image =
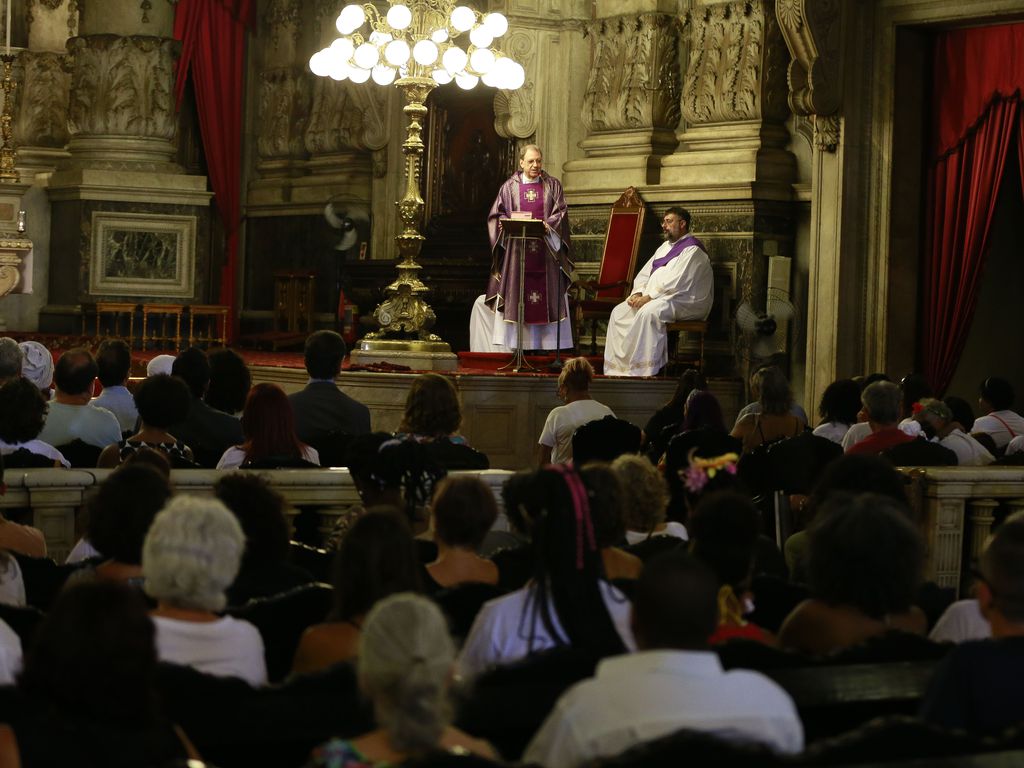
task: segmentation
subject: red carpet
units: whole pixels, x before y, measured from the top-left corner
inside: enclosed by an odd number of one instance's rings
[[[522,370],[518,373],[513,373],[510,368],[503,371],[498,370],[509,363],[511,355],[503,353],[483,353],[459,352],[457,374],[523,377],[554,377],[558,373],[547,368],[555,359],[554,354],[540,355],[528,355],[526,359],[536,370]],[[18,341],[33,340],[40,342],[50,350],[56,360],[62,352],[75,347],[84,346],[95,352],[99,342],[96,337],[70,334],[52,334],[29,332],[6,332],[10,336]],[[304,358],[301,352],[276,352],[235,348],[248,365],[253,366],[304,369]],[[146,366],[151,359],[161,354],[174,354],[175,350],[135,349],[132,353],[133,361],[132,376],[146,376]],[[390,372],[415,372],[405,367],[383,364],[368,366],[351,366],[350,359],[345,359],[343,370]],[[586,356],[597,372],[602,373],[603,359],[597,356]],[[563,353],[562,360],[566,360],[573,355]]]

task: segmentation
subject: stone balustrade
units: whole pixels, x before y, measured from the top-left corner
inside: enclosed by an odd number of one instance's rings
[[[33,524],[44,532],[49,555],[62,562],[76,542],[75,520],[77,512],[93,491],[113,471],[104,469],[8,469],[4,476],[7,486],[7,493],[0,497],[0,511],[31,507]],[[319,518],[319,528],[322,533],[330,531],[338,517],[360,501],[347,469],[259,471],[274,489],[284,497],[289,506],[289,514],[294,515],[301,509],[313,508]],[[215,482],[225,473],[217,470],[173,470],[171,480],[177,492],[211,496]],[[500,492],[505,480],[513,473],[501,470],[488,470],[479,472],[454,474],[476,474],[492,489],[499,508],[498,530],[508,530]]]
[[[943,586],[959,589],[968,585],[970,570],[991,530],[994,517],[1001,507],[1007,514],[1024,508],[1024,467],[942,468],[903,469],[911,479],[912,499],[927,545],[926,577]],[[50,556],[62,561],[76,541],[75,523],[77,510],[112,470],[14,469],[6,471],[7,493],[0,497],[0,511],[31,507],[34,525],[44,531]],[[337,518],[360,501],[348,470],[344,469],[260,471],[261,475],[285,498],[293,515],[300,509],[314,508],[322,533],[331,530]],[[178,493],[212,494],[213,485],[224,472],[216,470],[174,470],[171,479]],[[489,470],[475,473],[492,489],[500,511],[498,529],[508,529],[500,492],[511,471]]]
[[[966,592],[970,582],[970,573],[990,532],[996,511],[1001,507],[1009,514],[1024,508],[1024,466],[995,467],[942,467],[903,469],[911,478],[913,503],[918,512],[927,547],[926,576],[941,586],[956,588],[960,592]]]

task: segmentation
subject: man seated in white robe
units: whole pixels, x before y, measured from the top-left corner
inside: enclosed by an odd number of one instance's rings
[[[713,300],[713,273],[709,258],[701,242],[689,232],[690,213],[681,207],[671,207],[665,214],[662,225],[666,240],[636,276],[632,293],[627,300],[614,308],[609,319],[605,348],[604,374],[611,376],[653,376],[667,363],[666,324],[673,322],[706,319],[710,312]]]

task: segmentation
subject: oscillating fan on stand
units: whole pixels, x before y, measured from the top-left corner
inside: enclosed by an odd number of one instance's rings
[[[336,266],[337,324],[346,341],[352,342],[352,325],[345,322],[346,300],[342,285],[342,276],[346,255],[356,249],[368,236],[370,223],[368,210],[365,206],[354,204],[338,203],[331,201],[325,206],[324,217],[330,227],[340,231],[341,237],[334,249],[337,253]]]
[[[768,361],[787,352],[789,333],[795,339],[798,335],[799,312],[797,308],[789,299],[785,291],[771,287],[767,293],[765,311],[756,310],[749,301],[745,301],[738,307],[735,318],[738,334],[738,349],[744,359],[759,363]]]

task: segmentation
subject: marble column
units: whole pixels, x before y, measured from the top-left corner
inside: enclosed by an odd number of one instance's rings
[[[176,160],[177,113],[174,95],[175,69],[181,45],[173,39],[174,4],[147,0],[77,0],[71,5],[77,14],[77,34],[66,40],[67,67],[70,71],[70,92],[67,104],[67,157],[57,161],[57,169],[48,180],[47,191],[52,204],[49,303],[39,324],[53,330],[77,330],[82,305],[99,300],[140,301],[209,302],[214,295],[208,250],[209,198],[206,176],[186,175]],[[163,255],[159,275],[144,267],[154,248]],[[114,255],[136,266],[111,266]],[[54,2],[39,0],[35,12]],[[128,253],[129,244],[138,244],[139,253]],[[54,42],[59,36],[51,26],[48,33]]]
[[[865,348],[870,342],[864,337],[863,270],[865,259],[846,222],[855,220],[856,187],[859,141],[850,142],[845,123],[863,109],[860,105],[844,103],[843,46],[850,22],[848,4],[835,0],[777,0],[776,15],[792,60],[788,65],[789,103],[794,113],[807,119],[812,130],[811,184],[806,349],[807,362],[803,400],[813,406],[831,381],[865,372]],[[864,229],[862,224],[855,224],[854,230]]]

